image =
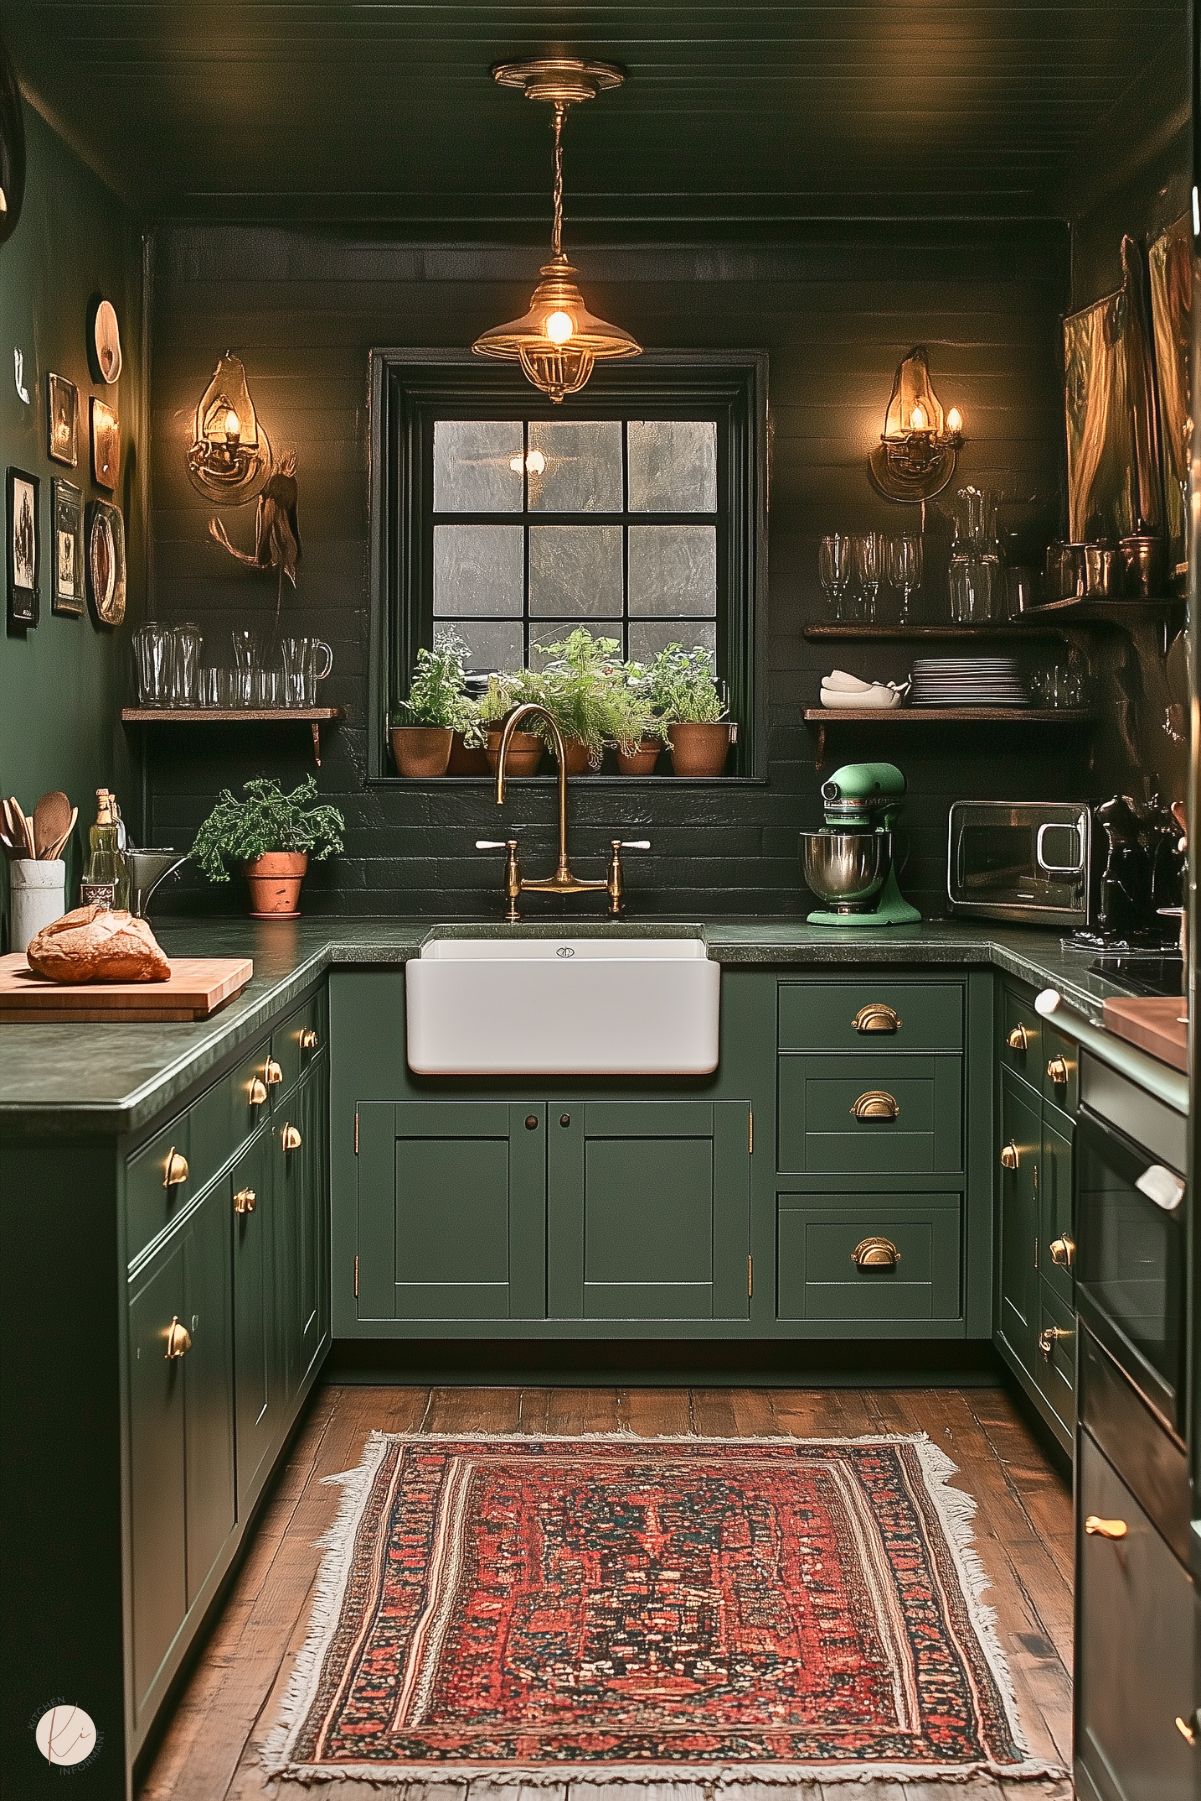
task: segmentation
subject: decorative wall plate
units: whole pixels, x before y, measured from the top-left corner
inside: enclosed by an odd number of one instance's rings
[[[83,501],[79,488],[64,478],[55,477],[52,483],[52,556],[51,609],[56,614],[77,617],[83,614],[85,582]]]
[[[93,396],[90,402],[92,459],[93,477],[97,485],[112,491],[117,487],[120,470],[120,429],[118,417],[107,404]]]
[[[20,94],[14,73],[0,45],[0,243],[10,236],[19,219],[24,197],[26,163],[24,125]]]
[[[6,554],[8,625],[20,629],[37,625],[39,616],[40,534],[39,519],[39,478],[25,471],[10,466],[6,481]]]
[[[89,361],[94,377],[111,386],[119,380],[123,362],[119,324],[116,311],[110,300],[97,296],[91,301],[88,334],[88,351]]]
[[[95,501],[89,506],[88,547],[88,594],[97,624],[113,627],[123,623],[126,604],[126,563],[124,522],[121,510],[105,501]]]
[[[51,459],[72,467],[76,466],[78,459],[78,428],[79,390],[72,381],[51,372],[47,378],[48,454]]]

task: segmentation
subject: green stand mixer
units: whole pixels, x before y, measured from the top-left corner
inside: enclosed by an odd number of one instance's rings
[[[893,828],[906,795],[906,778],[896,766],[885,762],[847,764],[839,768],[821,787],[826,823],[820,831],[799,835],[804,881],[823,905],[808,915],[809,924],[847,928],[893,926],[919,922],[921,915],[900,893],[893,860]]]

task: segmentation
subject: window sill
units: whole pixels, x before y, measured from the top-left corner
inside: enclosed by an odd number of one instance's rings
[[[568,777],[571,788],[617,788],[634,791],[676,789],[762,788],[768,786],[769,777],[759,775],[725,775],[713,777],[688,777],[673,775],[629,776],[605,773]],[[370,788],[398,789],[491,788],[496,784],[493,775],[422,777],[402,777],[395,774],[368,775],[365,785]],[[526,776],[507,774],[506,786],[554,788],[557,784],[557,774]]]

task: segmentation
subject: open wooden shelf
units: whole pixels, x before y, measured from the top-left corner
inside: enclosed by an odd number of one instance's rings
[[[266,724],[307,724],[310,729],[314,759],[317,766],[321,765],[320,729],[322,724],[335,723],[343,718],[343,709],[338,707],[278,708],[171,708],[129,707],[121,710],[122,723],[144,725]]]
[[[1188,601],[1182,596],[1150,599],[1120,599],[1102,600],[1073,598],[1043,603],[1027,609],[1021,618],[1034,624],[1107,624],[1127,627],[1139,623],[1156,624],[1176,614],[1184,615]]]
[[[1088,709],[1045,709],[1030,707],[985,706],[979,707],[922,707],[904,705],[894,708],[827,708],[819,706],[803,709],[805,723],[817,726],[817,763],[824,759],[826,732],[830,726],[851,725],[987,724],[1057,726],[1078,726],[1092,723],[1096,716]]]
[[[976,625],[953,624],[832,622],[805,626],[802,630],[803,637],[810,640],[881,641],[933,640],[958,641],[972,639],[1011,640],[1036,635],[1047,636],[1056,635],[1058,628],[1046,623],[1041,628],[1016,622],[999,622]]]

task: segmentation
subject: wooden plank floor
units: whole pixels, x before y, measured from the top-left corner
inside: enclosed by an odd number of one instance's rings
[[[330,1386],[319,1391],[282,1476],[266,1505],[245,1562],[140,1790],[140,1801],[290,1801],[309,1793],[323,1801],[366,1801],[384,1790],[344,1778],[312,1788],[266,1780],[258,1757],[306,1631],[320,1538],[331,1522],[341,1491],[321,1478],[356,1466],[369,1431],[630,1431],[641,1434],[848,1436],[867,1432],[926,1431],[959,1467],[956,1483],[977,1497],[976,1542],[993,1584],[990,1596],[1017,1685],[1021,1715],[1036,1754],[1070,1765],[1072,1576],[1071,1494],[1002,1390],[875,1390],[396,1388]],[[1034,1796],[1070,1797],[1070,1783],[997,1782],[979,1778],[967,1784],[873,1782],[854,1785],[854,1801],[1031,1801]],[[513,1791],[514,1801],[629,1801],[631,1788],[588,1784],[569,1797],[567,1786]],[[393,1801],[471,1801],[468,1780],[388,1788]],[[824,1801],[846,1801],[852,1790],[836,1785],[806,1785],[800,1793]],[[747,1785],[738,1791],[743,1801],[779,1801],[782,1789]]]

